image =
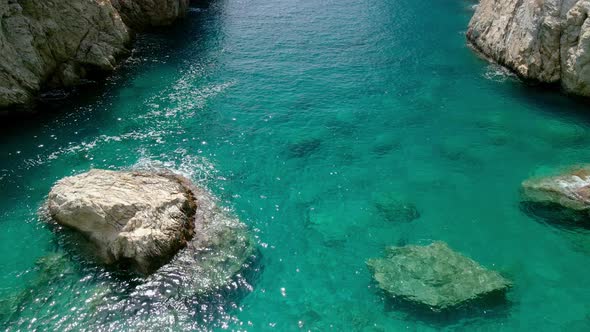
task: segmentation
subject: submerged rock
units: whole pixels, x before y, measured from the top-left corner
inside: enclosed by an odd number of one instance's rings
[[[36,261],[34,270],[35,278],[28,283],[23,289],[17,289],[10,293],[0,299],[0,322],[5,323],[18,316],[23,311],[30,306],[32,301],[38,303],[44,301],[37,298],[39,291],[45,287],[52,286],[56,283],[64,279],[66,276],[74,273],[74,269],[70,261],[61,253],[52,253],[45,256],[41,257]]]
[[[302,158],[307,157],[316,152],[320,148],[322,143],[321,139],[317,139],[307,139],[294,143],[293,143],[288,146],[288,156],[291,158]]]
[[[486,56],[516,72],[521,77],[547,83],[560,83],[566,91],[579,95],[590,96],[590,27],[586,21],[590,7],[588,0],[557,0],[535,1],[507,0],[481,0],[474,15],[469,24],[467,37],[472,44]]]
[[[381,194],[377,196],[374,203],[376,208],[385,220],[392,222],[410,222],[416,219],[420,218],[420,214],[416,206],[412,203],[407,202],[399,196],[389,193],[385,194]]]
[[[485,269],[474,261],[452,250],[443,242],[435,242],[427,246],[418,246],[412,245],[401,247],[388,247],[384,258],[369,259],[367,263],[381,289],[394,298],[429,307],[432,311],[440,311],[451,309],[467,302],[478,300],[496,294],[504,294],[511,285],[510,281],[502,277],[499,273]]]

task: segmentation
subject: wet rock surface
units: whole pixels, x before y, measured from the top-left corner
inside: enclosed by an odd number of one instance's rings
[[[455,308],[461,305],[497,295],[503,296],[511,286],[511,282],[496,272],[486,269],[471,259],[452,250],[443,242],[435,242],[427,246],[410,245],[402,247],[387,247],[385,257],[369,259],[367,263],[379,287],[394,299],[421,306],[425,306],[436,312],[444,311]]]

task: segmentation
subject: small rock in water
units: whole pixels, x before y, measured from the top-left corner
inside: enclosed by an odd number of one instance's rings
[[[497,294],[504,295],[512,283],[496,272],[488,270],[472,260],[452,250],[443,242],[435,242],[427,246],[410,245],[402,247],[387,247],[386,257],[369,259],[367,263],[380,288],[392,297],[420,305],[424,305],[436,312],[454,308],[462,304]]]
[[[387,193],[385,194],[380,194],[375,200],[375,206],[384,219],[391,222],[410,222],[421,217],[417,208],[414,204],[406,202],[404,199],[394,194]]]
[[[580,222],[590,220],[590,166],[583,166],[568,170],[556,175],[552,176],[528,179],[522,183],[522,193],[524,204],[528,213],[556,221],[571,221]]]

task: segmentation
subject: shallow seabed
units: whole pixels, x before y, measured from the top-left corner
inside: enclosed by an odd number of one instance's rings
[[[497,67],[480,60],[466,45],[464,34],[475,1],[457,0],[324,0],[220,0],[203,9],[193,8],[186,20],[173,28],[139,38],[133,58],[108,82],[29,119],[2,120],[0,147],[0,253],[0,327],[10,330],[111,330],[171,328],[201,330],[429,331],[434,330],[501,331],[590,331],[590,235],[585,230],[562,227],[526,216],[519,204],[519,184],[526,177],[547,173],[564,165],[588,162],[590,155],[590,119],[586,105],[550,91],[526,87]],[[137,308],[119,308],[138,280],[125,280],[84,260],[63,248],[61,240],[36,215],[51,185],[62,177],[95,168],[113,169],[164,166],[183,173],[207,188],[251,228],[261,251],[256,263],[231,288],[207,299],[172,299],[163,306],[152,306],[149,299]],[[453,248],[514,280],[506,305],[469,308],[456,314],[433,315],[392,304],[375,286],[364,261],[380,255],[386,245],[425,243],[443,239]],[[418,207],[420,218],[408,223],[391,222],[374,207],[382,195],[398,195]]]

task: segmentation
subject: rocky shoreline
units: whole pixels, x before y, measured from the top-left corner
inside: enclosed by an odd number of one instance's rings
[[[583,96],[590,96],[590,34],[590,26],[586,23],[590,5],[587,1],[581,0],[520,1],[516,0],[481,0],[470,22],[466,36],[471,45],[486,57],[511,70],[520,77],[529,81],[560,85],[566,93]]]
[[[41,90],[73,87],[81,84],[85,81],[103,77],[114,71],[118,64],[129,54],[134,34],[149,27],[168,25],[187,13],[190,0],[78,0],[64,1],[48,0],[44,1],[0,0],[0,47],[0,109],[4,109],[29,106],[33,103]]]

